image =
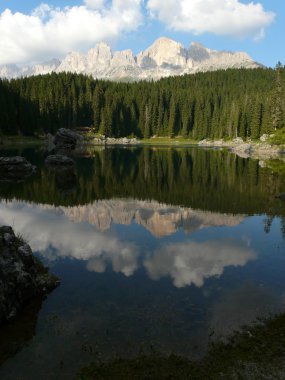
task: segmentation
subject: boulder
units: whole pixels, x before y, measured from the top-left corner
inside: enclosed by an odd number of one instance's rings
[[[233,139],[233,143],[236,144],[243,144],[244,142],[242,138],[240,137],[235,137],[237,138]]]
[[[269,136],[268,134],[264,134],[260,137],[260,141],[262,142],[266,142],[268,140]]]
[[[76,149],[77,141],[81,139],[81,136],[69,129],[64,128],[60,128],[57,132],[54,139],[54,146],[55,144],[57,150],[60,150],[67,151]]]
[[[59,285],[59,280],[48,272],[47,268],[42,265],[39,260],[35,258],[29,245],[20,238],[16,236],[12,228],[8,226],[2,226],[0,229],[0,324],[10,320],[16,316],[22,307],[24,307],[32,299],[45,297],[49,292]]]
[[[55,143],[54,145],[55,136],[51,135],[53,134],[48,133],[47,136],[47,149],[49,152],[55,149]]]
[[[0,157],[0,180],[5,181],[20,181],[25,179],[32,175],[35,171],[36,167],[34,166],[23,157],[19,156],[13,157]]]

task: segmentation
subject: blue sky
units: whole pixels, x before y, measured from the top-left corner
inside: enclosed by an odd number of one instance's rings
[[[60,58],[70,51],[76,51],[85,52],[98,42],[103,40],[111,45],[114,50],[120,50],[131,48],[135,54],[149,46],[157,37],[166,36],[183,43],[186,47],[193,41],[197,41],[208,47],[219,50],[245,51],[251,55],[253,59],[266,65],[274,67],[278,60],[285,64],[285,52],[283,39],[285,35],[285,0],[258,0],[254,1],[236,0],[83,0],[50,0],[44,3],[36,0],[0,0],[0,64],[13,63],[26,63],[39,62],[55,57]]]

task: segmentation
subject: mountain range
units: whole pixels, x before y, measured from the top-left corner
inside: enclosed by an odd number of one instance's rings
[[[86,74],[91,75],[95,78],[114,80],[119,81],[130,80],[156,80],[164,77],[180,75],[231,68],[254,68],[263,67],[262,65],[254,61],[247,53],[211,50],[196,42],[191,42],[189,49],[185,48],[182,44],[166,37],[161,37],[144,51],[135,56],[131,50],[118,51],[112,52],[110,46],[103,42],[99,43],[85,54],[74,52],[69,53],[63,60],[53,59],[45,63],[33,65],[0,65],[0,77],[9,79],[50,73],[69,72]]]

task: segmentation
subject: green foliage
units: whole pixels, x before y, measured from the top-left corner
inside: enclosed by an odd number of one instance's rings
[[[114,137],[133,135],[137,137],[166,136],[172,137],[179,136],[192,139],[250,137],[257,139],[262,134],[281,128],[284,124],[285,70],[281,65],[274,69],[233,69],[167,78],[154,82],[118,83],[94,80],[92,77],[68,73],[52,74],[14,80],[0,80],[0,128],[5,135],[33,135],[43,132],[55,133],[58,128],[63,127],[73,128],[87,126],[93,128],[94,132]]]
[[[269,143],[276,145],[285,145],[285,127],[275,132],[273,136],[269,139]]]

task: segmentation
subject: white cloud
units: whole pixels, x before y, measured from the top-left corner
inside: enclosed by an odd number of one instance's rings
[[[141,0],[113,0],[111,4],[107,5],[103,0],[86,0],[85,5],[79,6],[60,8],[55,8],[47,4],[42,4],[30,14],[12,13],[8,8],[0,14],[0,64],[31,62],[35,62],[61,56],[73,50],[80,51],[85,51],[100,41],[110,42],[116,39],[123,33],[135,30],[141,24],[143,17],[141,11]]]
[[[84,2],[86,5],[88,7],[92,9],[98,9],[102,8],[105,4],[105,0],[84,0]]]
[[[257,259],[256,253],[248,247],[246,243],[235,240],[225,239],[220,240],[213,240],[200,243],[192,241],[184,243],[176,243],[161,247],[147,258],[144,263],[150,277],[155,280],[167,276],[171,277],[176,287],[182,287],[193,284],[198,287],[203,286],[205,279],[215,276],[221,276],[226,266],[242,266],[246,265],[248,261]]]
[[[275,15],[273,12],[266,12],[260,3],[253,3],[245,4],[237,0],[148,0],[147,7],[152,17],[158,18],[162,22],[166,23],[169,28],[178,31],[191,32],[195,34],[212,33],[218,35],[225,35],[241,37],[249,36],[255,38],[260,38],[264,33],[264,29],[274,21]]]

